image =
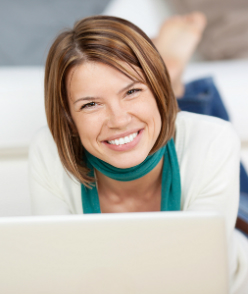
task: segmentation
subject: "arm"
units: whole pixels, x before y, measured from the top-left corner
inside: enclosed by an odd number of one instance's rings
[[[62,180],[64,171],[59,159],[56,146],[48,129],[42,129],[34,138],[31,144],[29,152],[29,178],[31,202],[31,208],[32,214],[39,215],[71,214],[72,212],[68,202],[64,196]]]
[[[193,196],[188,203],[187,210],[204,210],[202,211],[212,210],[220,212],[225,216],[227,235],[228,239],[230,239],[235,226],[237,216],[239,201],[239,173],[240,151],[240,144],[239,139],[231,124],[224,122],[222,127],[217,126],[218,130],[212,130],[211,138],[210,142],[206,142],[205,149],[203,146],[202,155],[204,157],[199,167],[197,179],[197,187]],[[204,134],[207,140],[208,134]]]
[[[237,270],[238,262],[238,246],[236,237],[234,233],[234,229],[237,216],[239,201],[239,173],[240,151],[240,144],[239,139],[231,124],[216,118],[185,113],[184,118],[181,123],[182,131],[179,130],[180,135],[183,139],[178,142],[179,158],[182,188],[182,209],[192,211],[213,211],[218,212],[224,216],[225,220],[227,241],[229,253],[229,261],[230,277],[234,277]],[[183,146],[182,150],[179,145]]]

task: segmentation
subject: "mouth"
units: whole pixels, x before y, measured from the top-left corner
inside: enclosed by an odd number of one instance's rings
[[[136,146],[140,140],[143,132],[143,129],[137,131],[136,132],[130,133],[128,135],[121,137],[116,138],[111,140],[107,140],[103,142],[108,148],[118,151],[126,151]]]
[[[131,142],[138,136],[139,132],[139,131],[136,132],[131,134],[127,136],[118,138],[118,139],[107,141],[105,141],[109,144],[116,145],[118,145],[116,146],[126,144]]]

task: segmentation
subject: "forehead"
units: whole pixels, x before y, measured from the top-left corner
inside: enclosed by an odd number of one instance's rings
[[[122,86],[133,81],[137,81],[144,82],[144,75],[140,68],[135,67],[134,70],[130,65],[123,63],[120,65],[123,67],[123,71],[128,73],[127,74],[131,76],[129,77],[120,71],[110,66],[103,63],[95,62],[88,62],[75,66],[70,69],[66,77],[66,86],[67,92],[69,97],[78,92],[96,92],[99,90],[103,91],[109,88],[114,89]]]

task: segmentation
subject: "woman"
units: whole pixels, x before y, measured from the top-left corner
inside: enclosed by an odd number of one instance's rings
[[[137,27],[125,20],[112,17],[99,16],[87,18],[75,24],[74,28],[60,34],[52,45],[48,55],[45,74],[45,105],[49,129],[44,128],[36,135],[30,149],[30,168],[32,207],[34,214],[71,214],[113,212],[188,210],[218,211],[225,216],[227,233],[230,249],[230,276],[232,280],[231,293],[246,293],[248,272],[247,240],[234,230],[239,200],[239,141],[230,123],[216,118],[183,112],[178,112],[177,103],[172,90],[168,73],[161,57],[148,37]]]

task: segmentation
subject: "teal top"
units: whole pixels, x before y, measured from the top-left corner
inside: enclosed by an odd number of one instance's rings
[[[118,181],[131,181],[142,177],[151,171],[160,161],[164,157],[163,163],[161,197],[161,211],[176,211],[180,210],[181,196],[181,190],[179,166],[178,163],[177,156],[173,139],[171,139],[168,143],[153,154],[148,156],[141,164],[130,168],[124,169],[117,168],[97,158],[85,150],[85,158],[87,166],[90,170],[89,175],[94,178],[94,169],[96,169],[107,176]],[[88,188],[81,183],[81,193],[83,209],[83,213],[87,214],[90,213],[101,213],[97,188],[95,182],[92,187]]]

